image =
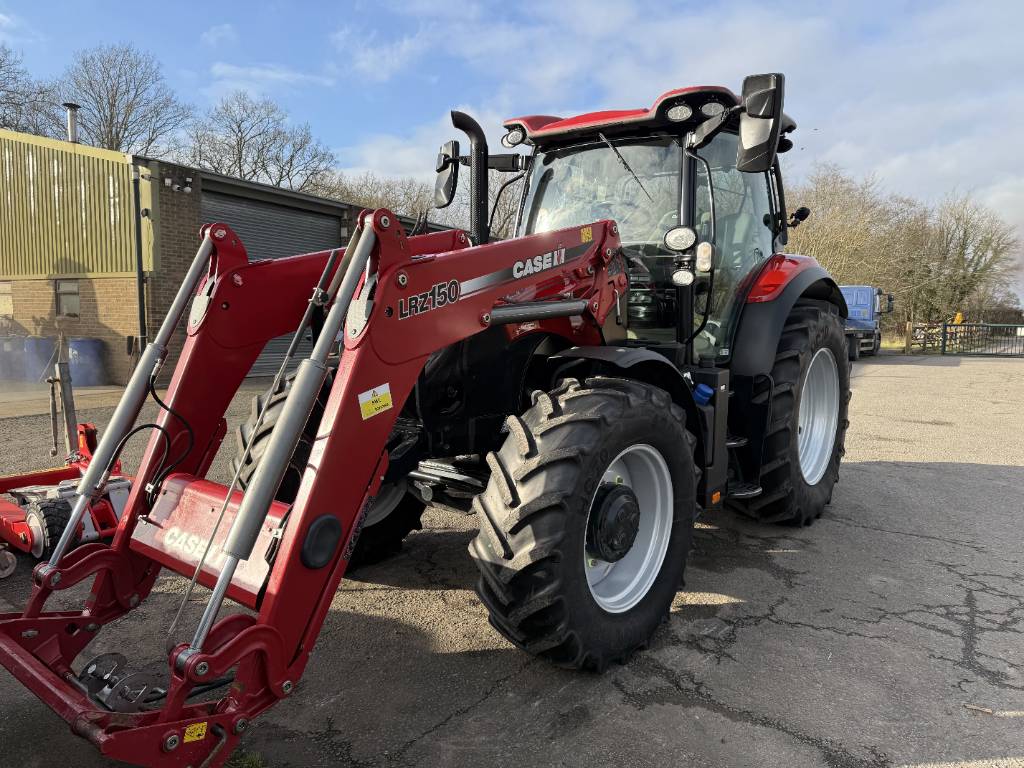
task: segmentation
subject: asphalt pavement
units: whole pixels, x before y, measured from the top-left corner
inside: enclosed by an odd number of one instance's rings
[[[471,588],[477,575],[465,549],[474,532],[474,519],[445,510],[430,511],[401,554],[342,582],[309,667],[294,695],[257,720],[243,741],[240,765],[285,768],[312,766],[567,766],[643,768],[647,766],[895,768],[1021,768],[1024,758],[1024,360],[885,356],[856,363],[846,457],[831,507],[813,527],[796,529],[759,525],[726,511],[700,521],[686,579],[671,616],[649,649],[600,676],[563,671],[517,651],[492,630]],[[0,767],[107,766],[64,722],[5,673],[0,671]],[[126,646],[141,664],[160,662],[165,632],[183,585],[178,577],[165,577],[144,605],[96,643],[96,651]],[[48,416],[0,417],[0,472],[38,468],[48,462]],[[29,563],[0,584],[0,611],[15,610],[28,590]],[[252,388],[236,399],[228,419],[237,423],[248,411]],[[227,440],[214,469],[223,480],[233,443]],[[102,425],[111,413],[109,406],[80,414]]]

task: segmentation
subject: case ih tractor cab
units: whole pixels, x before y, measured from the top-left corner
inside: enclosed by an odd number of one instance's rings
[[[471,230],[407,236],[388,210],[364,211],[347,249],[253,263],[227,224],[205,225],[200,249],[158,334],[145,352],[79,486],[70,520],[50,559],[36,568],[26,609],[0,616],[0,662],[106,756],[146,766],[221,766],[253,718],[296,690],[339,582],[353,558],[376,556],[398,545],[430,501],[473,507],[481,530],[469,547],[481,573],[477,589],[495,628],[517,646],[564,666],[600,670],[649,642],[681,583],[695,516],[728,501],[759,520],[803,524],[819,516],[830,498],[843,449],[848,391],[843,299],[831,278],[812,259],[778,254],[788,227],[776,153],[790,147],[781,74],[747,77],[741,99],[719,87],[688,88],[665,93],[651,109],[510,120],[505,144],[533,146],[531,155],[489,155],[481,128],[464,113],[452,116],[471,141],[466,159],[451,141],[439,156],[438,204],[451,202],[462,162],[470,166]],[[185,345],[112,543],[68,544],[91,499],[99,495],[190,300]],[[168,631],[164,674],[137,671],[146,661],[109,653],[82,664],[75,660],[103,627],[139,607],[164,569],[191,581]],[[317,341],[292,378],[281,371],[242,429],[233,480],[227,487],[204,479],[225,432],[224,412],[266,341],[293,330],[296,341],[311,329]],[[527,173],[516,238],[489,243],[487,168]],[[51,592],[91,583],[89,598],[80,610],[45,611]],[[628,301],[646,291],[658,296],[660,310],[631,330]],[[185,610],[195,582],[211,589],[200,614]],[[220,612],[225,598],[248,609]]]

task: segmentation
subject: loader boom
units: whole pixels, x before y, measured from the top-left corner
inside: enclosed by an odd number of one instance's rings
[[[152,434],[111,547],[87,544],[36,570],[32,596],[24,613],[0,615],[0,662],[107,756],[142,765],[221,765],[252,718],[292,692],[300,679],[354,545],[368,504],[378,489],[388,463],[386,440],[429,355],[500,322],[531,323],[536,333],[568,319],[579,344],[601,343],[601,326],[628,284],[618,258],[617,228],[610,221],[471,248],[464,232],[453,231],[407,238],[392,213],[380,210],[361,215],[362,236],[372,241],[364,260],[343,260],[350,272],[339,280],[357,286],[351,306],[335,305],[346,325],[340,363],[298,494],[285,523],[282,506],[272,502],[275,467],[265,462],[271,494],[233,497],[227,516],[233,531],[216,539],[218,552],[201,581],[211,585],[216,571],[225,589],[215,593],[194,636],[171,637],[165,698],[158,709],[143,708],[125,691],[106,692],[121,711],[103,709],[71,665],[101,628],[142,604],[163,567],[190,578],[196,563],[195,542],[209,538],[214,518],[198,499],[222,501],[228,489],[203,479],[224,434],[224,412],[265,342],[297,325],[310,291],[327,263],[328,253],[250,263],[238,237],[223,223],[203,228],[212,244],[209,266],[188,321],[188,336],[165,401],[180,418],[165,413],[160,420],[175,453],[195,444],[148,509],[146,486],[157,478],[161,436]],[[82,611],[45,612],[47,596],[92,578],[92,591]],[[233,683],[216,702],[190,703],[193,690],[234,671]],[[257,615],[235,614],[216,620],[223,594],[257,610]],[[159,527],[158,514],[174,516],[177,528]],[[225,566],[235,557],[243,566],[236,580]],[[253,566],[269,562],[262,580],[253,581]],[[323,336],[318,345],[325,350],[333,339]],[[295,398],[298,412],[311,405]]]

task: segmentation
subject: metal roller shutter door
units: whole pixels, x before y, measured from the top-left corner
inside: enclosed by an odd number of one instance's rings
[[[244,244],[251,260],[285,257],[340,246],[340,218],[223,194],[203,192],[201,204],[203,220],[207,222],[224,222],[234,229]],[[292,337],[288,335],[269,341],[250,372],[250,376],[274,375],[280,365]],[[292,367],[312,350],[308,337],[301,345]]]

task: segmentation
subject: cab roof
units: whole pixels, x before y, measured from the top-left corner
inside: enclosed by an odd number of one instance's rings
[[[608,110],[592,112],[566,118],[547,115],[535,115],[512,118],[502,123],[507,131],[518,125],[525,131],[527,141],[534,144],[575,138],[607,131],[621,134],[640,128],[654,128],[697,122],[705,118],[700,109],[709,103],[716,103],[727,109],[740,104],[739,99],[730,89],[719,86],[692,86],[664,92],[649,109]],[[667,111],[678,104],[685,104],[692,109],[692,117],[681,123],[674,123],[667,118]],[[795,124],[788,116],[784,116],[782,133],[794,130]]]

